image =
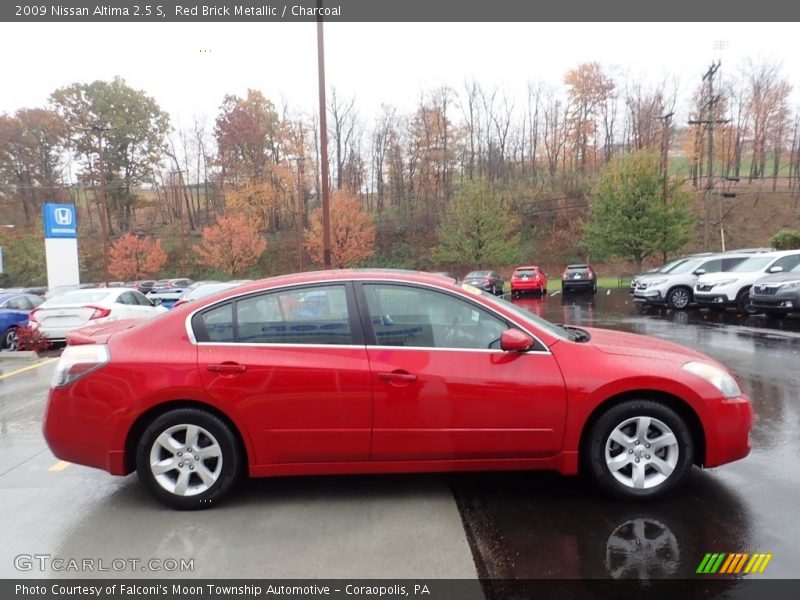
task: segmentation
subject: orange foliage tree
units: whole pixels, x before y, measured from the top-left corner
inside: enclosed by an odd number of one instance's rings
[[[374,254],[375,230],[370,215],[363,211],[359,199],[351,193],[343,189],[335,191],[331,196],[330,219],[331,241],[331,257],[332,265],[340,268],[352,265]],[[313,261],[324,264],[322,217],[322,210],[318,209],[311,215],[310,228],[306,235],[305,245]]]
[[[203,242],[193,248],[206,264],[223,271],[233,276],[247,269],[255,264],[264,252],[267,246],[267,242],[258,230],[245,215],[219,216],[215,225],[203,229]]]
[[[110,249],[109,272],[114,276],[124,280],[138,280],[158,273],[167,261],[167,256],[161,245],[161,241],[148,237],[141,237],[131,234],[126,234],[117,240]]]

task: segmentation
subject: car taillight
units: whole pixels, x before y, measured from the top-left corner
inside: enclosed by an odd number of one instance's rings
[[[63,387],[107,363],[110,359],[110,354],[107,346],[103,344],[82,344],[75,346],[67,346],[57,364],[51,383],[51,387]]]
[[[485,283],[491,283],[491,278],[489,277],[485,277],[484,279]]]
[[[93,320],[102,318],[106,317],[111,313],[111,309],[100,307],[90,305],[90,306],[85,307],[95,310],[89,318],[89,320]]]
[[[567,278],[569,274],[569,271],[565,269],[565,270],[562,274],[562,278]]]
[[[34,323],[38,323],[36,316],[36,312],[37,313],[39,309],[38,308],[31,311],[28,316],[28,321]]]

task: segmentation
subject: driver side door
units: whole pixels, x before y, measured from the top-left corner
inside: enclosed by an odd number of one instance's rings
[[[499,315],[466,298],[446,291],[409,284],[378,282],[359,284],[359,304],[365,316],[362,321],[367,337],[373,392],[373,427],[371,460],[442,460],[547,457],[560,452],[566,412],[566,394],[563,378],[554,358],[547,348],[539,343],[527,353],[507,353],[499,349],[500,333],[514,325]]]

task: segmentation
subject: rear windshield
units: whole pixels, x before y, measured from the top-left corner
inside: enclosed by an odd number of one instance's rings
[[[533,269],[517,269],[515,272],[516,275],[524,276],[527,275],[535,275],[537,270]]]
[[[112,292],[105,290],[75,290],[77,291],[67,292],[59,295],[47,302],[48,306],[75,304],[88,304],[100,302],[107,298]]]
[[[766,268],[769,264],[775,260],[775,256],[760,256],[748,258],[731,269],[729,270],[732,272],[754,272]]]
[[[568,265],[567,269],[570,270],[584,270],[588,269],[588,265],[584,264],[577,264],[573,265]]]
[[[464,277],[466,278],[470,278],[487,277],[491,274],[490,273],[489,271],[474,271],[469,273]]]

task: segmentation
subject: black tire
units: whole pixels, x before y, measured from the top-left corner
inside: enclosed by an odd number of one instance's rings
[[[675,287],[677,288],[670,289],[666,297],[669,308],[676,310],[685,310],[691,304],[693,295],[691,290],[685,287]]]
[[[690,430],[681,416],[666,405],[656,401],[642,399],[623,402],[612,407],[602,414],[592,428],[586,441],[583,458],[590,476],[599,487],[611,495],[623,499],[655,499],[668,493],[681,483],[690,471],[694,456],[694,445]],[[627,450],[609,438],[619,426],[632,427],[633,440],[636,436],[635,429],[640,418],[650,418],[652,425],[642,442]],[[654,440],[653,435],[664,428],[674,435],[676,444],[652,451],[653,463],[650,463],[650,446],[645,444]],[[611,458],[621,458],[631,455],[627,465],[617,470],[616,477],[608,466],[606,455],[607,449]],[[661,481],[659,471],[654,466],[656,457],[667,463],[675,462],[671,472]],[[643,469],[643,483],[649,487],[634,488],[634,469]],[[630,479],[628,485],[617,478]],[[645,464],[640,467],[634,464],[634,459],[638,465],[640,460]]]
[[[541,293],[543,296],[547,295],[548,292],[546,287],[544,288],[542,288],[542,292]]]
[[[745,288],[738,293],[736,300],[737,309],[744,315],[748,316],[756,314],[759,311],[753,307],[751,303],[749,294],[750,288]]]
[[[182,408],[173,410],[159,416],[146,428],[139,441],[136,450],[136,463],[138,477],[153,495],[166,506],[181,510],[192,510],[208,508],[216,504],[231,491],[240,478],[244,467],[244,453],[241,449],[237,437],[227,424],[216,416],[206,411],[193,408]],[[201,466],[209,470],[214,469],[219,471],[213,484],[203,491],[181,495],[165,488],[151,470],[151,452],[160,452],[167,455],[167,451],[154,448],[157,439],[162,433],[185,426],[196,426],[201,432],[197,438],[200,450],[210,447],[202,444],[211,440],[215,441],[219,446],[221,463],[218,468],[214,458],[195,460],[194,456],[181,452],[182,459],[190,461],[199,468],[187,475],[187,482],[194,482],[194,488],[204,486],[199,474]],[[174,467],[162,480],[167,482],[175,474],[174,480],[176,484],[181,471]],[[178,460],[179,453],[175,451],[171,459]],[[179,432],[173,440],[180,441]],[[189,448],[196,452],[198,448]],[[184,463],[179,463],[183,470]],[[188,442],[184,436],[183,443]]]
[[[13,351],[18,350],[18,346],[17,327],[10,327],[3,333],[3,337],[0,341],[0,349]]]
[[[597,293],[597,286],[596,281],[593,285],[592,289],[592,293],[595,294]]]

